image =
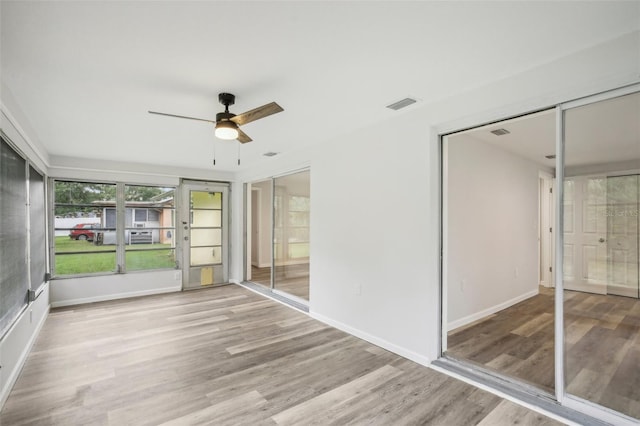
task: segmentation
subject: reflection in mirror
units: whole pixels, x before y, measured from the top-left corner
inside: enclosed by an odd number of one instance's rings
[[[309,300],[309,245],[310,215],[310,171],[306,171],[279,177],[274,179],[275,194],[274,201],[274,243],[273,247],[275,268],[274,281],[274,288],[305,300]]]
[[[271,288],[271,238],[272,216],[272,180],[264,180],[266,181],[255,182],[247,185],[248,197],[248,203],[250,206],[247,211],[247,244],[246,255],[247,269],[246,274],[248,280]]]
[[[565,384],[568,393],[640,419],[640,306],[638,213],[640,206],[640,92],[570,109],[565,112],[565,185],[564,270]]]
[[[555,173],[555,115],[552,109],[449,135],[443,139],[444,165],[444,227],[443,232],[445,257],[443,286],[446,286],[444,347],[446,356],[469,362],[491,373],[516,379],[535,386],[544,392],[552,393],[554,386],[554,320],[553,241],[554,207],[552,190]]]

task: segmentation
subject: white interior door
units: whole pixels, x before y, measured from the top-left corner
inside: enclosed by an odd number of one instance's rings
[[[638,201],[639,175],[630,175],[628,176],[607,177],[607,206],[606,215],[608,224],[607,225],[608,268],[607,293],[617,295],[639,298],[638,290]]]
[[[573,177],[565,180],[564,215],[564,283],[566,289],[592,292],[606,295],[607,289],[608,264],[607,259],[607,177],[598,176],[596,177]]]

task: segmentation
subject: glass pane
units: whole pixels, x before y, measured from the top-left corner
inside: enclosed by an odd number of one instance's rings
[[[191,266],[205,265],[210,264],[220,264],[222,261],[222,247],[219,246],[215,247],[190,248],[191,262]]]
[[[175,188],[135,185],[125,185],[125,229],[124,233],[126,270],[130,271],[150,269],[175,268],[175,221],[174,200]]]
[[[445,161],[446,227],[443,231],[447,242],[446,261],[446,306],[447,318],[443,318],[446,335],[445,355],[532,385],[552,395],[554,388],[554,291],[551,278],[553,237],[554,211],[553,198],[549,196],[554,185],[555,155],[555,114],[550,110],[448,135],[444,140]]]
[[[0,337],[8,329],[17,317],[23,307],[27,304],[28,278],[27,265],[24,260],[27,253],[26,222],[27,186],[25,164],[25,160],[21,157],[6,143],[4,139],[0,138],[0,218],[1,222],[0,235]]]
[[[116,258],[116,253],[82,253],[80,254],[56,254],[55,261],[56,273],[59,275],[65,275],[86,274],[104,272],[115,272]]]
[[[274,179],[275,190],[274,209],[275,227],[273,231],[274,240],[273,249],[275,267],[274,280],[274,288],[304,299],[309,300],[309,240],[310,206],[310,172],[306,171]]]
[[[29,170],[29,195],[30,201],[29,205],[30,213],[30,250],[31,256],[30,260],[31,282],[31,288],[36,289],[44,282],[46,269],[46,229],[45,220],[46,216],[45,203],[45,190],[44,177],[37,172],[32,166]]]
[[[55,181],[54,186],[55,203],[54,208],[55,217],[54,221],[55,231],[54,241],[55,259],[55,276],[116,271],[115,253],[99,253],[103,252],[115,252],[115,241],[116,212],[115,207],[116,185],[90,182],[75,182]]]
[[[196,191],[191,191],[191,209],[222,209],[222,193],[218,192]]]
[[[222,227],[222,210],[195,210],[191,212],[191,223],[192,227]]]
[[[564,204],[569,203],[575,207],[569,214],[573,216],[565,228],[564,268],[565,384],[568,393],[640,419],[640,401],[637,390],[640,383],[640,311],[638,265],[639,226],[638,219],[640,182],[638,164],[640,164],[640,94],[636,93],[571,109],[565,112],[565,173],[573,183],[573,192],[565,194]],[[565,226],[567,223],[567,213],[565,209]]]
[[[126,261],[127,271],[155,269],[174,268],[176,267],[175,256],[175,250],[169,247],[165,250],[130,250],[126,252]]]
[[[251,281],[267,287],[271,287],[271,268],[273,243],[271,234],[272,228],[273,201],[272,188],[272,180],[251,183],[248,189],[251,199],[251,209],[247,213],[247,238],[250,242],[246,255],[248,267],[247,274],[247,279]]]
[[[191,246],[220,246],[222,243],[222,229],[191,229],[190,233],[191,239]]]

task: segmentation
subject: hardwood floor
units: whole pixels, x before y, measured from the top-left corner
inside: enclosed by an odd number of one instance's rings
[[[574,291],[565,291],[564,301],[565,317],[565,348],[566,352],[565,377],[568,392],[636,418],[640,418],[640,314],[640,300],[621,296],[599,295]],[[533,384],[551,393],[554,386],[554,302],[553,289],[541,287],[540,294],[470,325],[448,332],[448,354],[457,358],[466,359],[503,374],[509,375]]]
[[[275,281],[275,288],[277,289],[305,300],[309,300],[309,262],[303,264],[280,266],[276,266]],[[259,268],[252,265],[252,277],[251,281],[270,287],[271,271],[271,267]]]
[[[304,314],[237,286],[232,285],[217,288],[98,303],[52,310],[19,378],[0,415],[1,425],[113,425],[268,424],[491,425],[513,424],[528,425],[551,425],[557,422],[484,391],[408,360],[316,321]]]

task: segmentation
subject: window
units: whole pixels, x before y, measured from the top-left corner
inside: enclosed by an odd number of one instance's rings
[[[54,181],[54,204],[55,224],[53,273],[56,277],[102,273],[159,269],[176,267],[175,254],[175,231],[174,188],[107,183]],[[117,219],[122,214],[122,220]]]
[[[115,208],[107,209],[106,205],[115,205],[116,185],[103,183],[55,181],[54,188],[54,244],[53,269],[55,276],[88,274],[110,272],[116,272],[116,216]]]
[[[133,210],[134,223],[125,223],[125,262],[127,271],[169,268],[176,267],[175,252],[175,222],[174,189],[148,186],[125,185],[125,208]]]
[[[28,303],[28,288],[37,289],[44,282],[46,269],[45,242],[44,183],[44,177],[26,160],[4,139],[0,138],[0,239],[0,272],[0,338],[9,329]]]

